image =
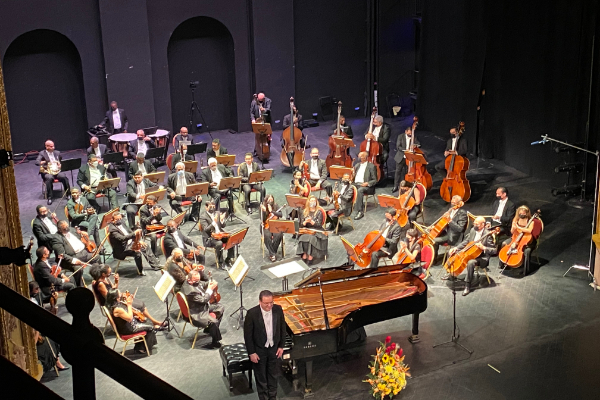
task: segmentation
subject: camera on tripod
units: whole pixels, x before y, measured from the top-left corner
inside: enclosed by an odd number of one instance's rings
[[[199,81],[190,81],[189,85],[190,89],[195,89],[199,85]]]

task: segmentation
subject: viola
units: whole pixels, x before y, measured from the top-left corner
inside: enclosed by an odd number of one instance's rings
[[[146,317],[141,311],[137,309],[132,306],[131,308],[132,310],[133,317],[137,319],[141,322],[145,322],[146,321]],[[128,297],[134,298],[134,297],[129,291],[125,291],[123,297],[127,299]],[[126,304],[126,301],[122,303]]]
[[[399,199],[401,203],[401,207],[396,214],[396,218],[400,226],[403,227],[408,223],[408,212],[415,206],[416,202],[413,196],[416,185],[414,182],[410,190],[406,193],[399,195]]]
[[[89,253],[93,253],[96,249],[96,245],[90,238],[88,233],[83,231],[81,233],[80,231],[81,242],[85,245],[86,249]]]
[[[498,256],[501,262],[507,266],[513,268],[517,268],[521,266],[524,260],[524,250],[534,237],[531,233],[515,231],[511,238],[511,242],[501,249]],[[542,211],[538,210],[527,222],[526,227],[529,227],[533,222],[535,218],[539,218]]]
[[[380,180],[383,173],[383,168],[379,161],[380,155],[382,151],[381,144],[375,140],[369,139],[365,139],[360,146],[360,152],[366,152],[368,161],[376,166],[378,182]],[[377,114],[377,107],[373,107],[369,128],[367,134],[372,134],[373,130],[373,125],[374,119]]]
[[[146,231],[151,232],[153,232],[163,230],[167,227],[166,226],[161,224],[148,224],[150,225],[146,225]]]
[[[141,230],[137,229],[136,229],[135,233],[135,237],[133,242],[131,246],[131,249],[135,251],[140,251],[141,249],[146,247],[146,244],[143,242]]]
[[[50,267],[52,276],[56,277],[60,276],[62,272],[62,268],[60,266],[61,263],[63,258],[62,254],[60,255],[58,255],[59,260],[57,265],[54,265]]]
[[[184,265],[183,270],[184,268],[185,273],[188,274],[193,270],[202,271],[204,271],[205,267],[201,264],[193,263],[188,262],[185,258],[183,261]],[[190,252],[186,258],[189,258],[189,255],[192,255],[193,258],[193,252]]]
[[[385,244],[385,237],[383,237],[383,231],[370,231],[365,237],[362,243],[360,243],[354,246],[355,254],[350,256],[351,259],[358,267],[365,268],[369,266],[371,262],[372,254],[382,248]],[[388,224],[389,227],[395,223],[397,219],[393,218]]]
[[[300,235],[305,234],[314,235],[318,233],[324,234],[327,237],[329,232],[320,230],[307,228],[305,227],[301,227],[300,229],[299,227],[298,234]]]
[[[470,184],[466,177],[466,173],[469,168],[470,162],[467,157],[459,156],[454,150],[453,154],[448,155],[445,160],[445,167],[447,171],[446,177],[444,178],[440,188],[440,195],[446,202],[450,202],[452,197],[455,195],[460,195],[465,203],[470,198],[471,192]],[[464,132],[465,128],[465,124],[461,120],[457,134],[457,138],[460,138]]]
[[[305,148],[300,147],[300,142],[302,138],[302,133],[300,129],[294,125],[293,120],[294,114],[294,98],[290,97],[290,117],[292,120],[290,126],[284,130],[282,134],[283,140],[283,148],[280,155],[280,159],[283,165],[287,167],[294,167],[299,166],[304,159],[304,154]],[[290,163],[290,158],[293,164],[292,166]],[[288,158],[288,153],[291,156]]]
[[[444,266],[447,272],[453,276],[458,277],[463,272],[467,265],[468,261],[475,259],[480,256],[483,250],[476,246],[476,244],[481,243],[489,236],[500,232],[500,228],[498,227],[487,232],[479,240],[470,242],[460,251],[449,257]]]
[[[326,159],[326,165],[328,169],[333,165],[336,165],[348,167],[352,167],[353,160],[349,154],[348,147],[344,146],[337,145],[335,142],[335,137],[340,138],[341,137],[348,138],[347,134],[342,131],[340,125],[341,111],[342,107],[342,103],[340,100],[338,103],[338,111],[337,124],[336,131],[329,138],[328,144],[330,149],[330,151]]]
[[[211,235],[211,237],[217,240],[220,240],[228,238],[232,235],[231,234],[227,232],[222,232],[216,233],[218,232],[213,232]]]
[[[218,285],[213,291],[213,292],[211,295],[209,302],[212,304],[219,302],[220,302],[221,298],[221,296],[218,292]],[[213,282],[212,274],[209,270],[208,274],[209,278],[209,282]]]
[[[263,221],[264,221],[263,223],[264,229],[269,229],[269,221],[273,220],[277,220],[279,217],[278,218],[272,210],[266,217]],[[261,209],[261,215],[265,215],[263,214],[262,213],[262,207]],[[273,205],[270,206],[273,207]]]
[[[431,175],[426,168],[426,164],[414,162],[406,159],[407,167],[407,172],[405,175],[405,181],[410,182],[420,182],[425,186],[426,190],[430,190],[432,186],[432,179]],[[414,116],[413,120],[411,140],[409,147],[411,153],[424,155],[424,152],[414,144],[415,136],[415,130],[418,124],[418,117]]]

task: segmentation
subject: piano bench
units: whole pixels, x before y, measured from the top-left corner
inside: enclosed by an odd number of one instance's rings
[[[236,372],[243,372],[248,371],[249,388],[252,389],[252,366],[244,342],[231,345],[225,345],[220,348],[219,351],[222,363],[223,376],[228,377],[229,385],[229,390],[233,391],[232,380],[232,374]]]

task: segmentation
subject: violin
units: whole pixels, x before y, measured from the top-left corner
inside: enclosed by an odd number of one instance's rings
[[[271,211],[264,220],[264,221],[263,225],[264,229],[269,229],[269,221],[272,220],[276,220],[280,217],[277,217],[273,211]],[[262,207],[261,209],[261,214],[262,212]],[[273,207],[273,205],[270,206]]]
[[[311,235],[315,235],[316,233],[320,233],[326,235],[324,236],[328,236],[329,232],[320,230],[301,227],[300,229],[299,227],[298,234],[300,235],[307,234]]]
[[[291,194],[300,195],[306,197],[310,194],[310,190],[308,188],[309,184],[303,177],[304,181],[304,186],[302,181],[298,181],[298,183],[301,187],[296,186],[295,183],[296,180],[294,180],[294,185],[292,189]],[[309,190],[306,190],[304,189],[308,189]]]
[[[476,246],[478,243],[482,243],[487,237],[493,234],[497,234],[500,232],[500,228],[498,227],[487,232],[478,240],[469,242],[462,250],[457,252],[448,258],[444,266],[447,272],[456,278],[463,272],[467,265],[468,261],[475,259],[480,256],[483,250]]]
[[[218,292],[218,286],[216,286],[211,295],[209,302],[210,303],[212,304],[220,302],[221,298],[221,296]],[[209,278],[209,282],[213,282],[212,274],[209,270],[208,274]]]
[[[132,305],[131,310],[132,308],[133,317],[137,319],[141,322],[145,322],[147,317],[139,310],[135,308]],[[123,298],[128,299],[129,297],[134,298],[134,297],[129,291],[125,291],[123,295]],[[126,304],[126,300],[125,302],[121,301],[125,304]]]
[[[304,154],[305,148],[300,148],[300,142],[302,138],[302,131],[293,124],[294,112],[294,98],[290,97],[290,117],[292,120],[290,126],[284,130],[282,134],[283,142],[283,148],[280,155],[280,159],[283,165],[287,167],[294,167],[299,166],[304,159]]]
[[[531,233],[523,232],[516,230],[512,236],[511,242],[501,249],[498,256],[501,262],[507,266],[513,268],[517,268],[521,266],[524,260],[524,250],[534,237]],[[541,214],[540,210],[537,211],[528,221],[525,227],[528,228],[535,218],[539,218]]]
[[[423,184],[428,191],[432,188],[432,179],[431,175],[427,170],[425,164],[407,160],[406,158],[407,169],[408,169],[405,175],[405,181],[410,182],[419,182]],[[409,147],[411,153],[424,155],[424,153],[421,149],[416,146],[414,142],[415,138],[415,130],[418,124],[418,117],[414,116],[413,120],[411,140]]]
[[[211,237],[217,240],[222,240],[230,237],[231,235],[230,233],[226,232],[222,232],[216,233],[218,232],[213,232],[211,235]]]
[[[184,266],[183,268],[186,274],[189,274],[192,270],[203,271],[204,271],[205,267],[201,264],[194,263],[188,262],[184,257],[183,264],[184,262]],[[192,260],[194,252],[190,252],[186,258],[191,258],[188,256],[192,255]]]
[[[455,153],[457,152],[453,148],[453,153],[447,156],[445,160],[445,167],[447,171],[447,174],[442,183],[440,189],[440,195],[446,202],[450,202],[452,197],[455,195],[460,195],[465,203],[470,198],[471,192],[470,184],[466,177],[466,173],[469,168],[470,162],[467,157],[461,156]],[[459,124],[459,128],[457,131],[457,138],[460,138],[464,132],[465,128],[465,124],[461,121]],[[457,139],[457,144],[459,139]]]
[[[354,248],[355,254],[350,256],[351,259],[358,267],[365,268],[369,266],[371,262],[372,254],[382,248],[385,244],[385,237],[383,237],[383,232],[385,229],[382,231],[377,231],[377,230],[369,232],[365,237],[362,243],[357,244]],[[395,217],[387,223],[388,227],[391,227],[396,221]]]
[[[90,238],[88,233],[84,231],[81,231],[80,234],[81,241],[85,246],[87,251],[91,253],[95,251],[97,246],[96,245]]]
[[[62,271],[62,269],[60,266],[61,263],[63,258],[62,254],[60,255],[58,255],[59,260],[57,265],[55,265],[51,266],[51,275],[55,277],[56,278],[61,275]]]
[[[343,137],[348,139],[348,135],[341,130],[340,123],[342,104],[341,100],[338,103],[338,111],[337,124],[336,131],[329,138],[328,144],[330,149],[330,151],[326,159],[326,163],[328,170],[332,165],[336,165],[348,167],[352,167],[353,159],[350,157],[347,146],[340,146],[335,143],[335,138]]]
[[[400,226],[403,227],[408,223],[408,212],[415,206],[416,202],[415,198],[413,196],[414,191],[417,186],[414,182],[410,190],[406,193],[399,195],[399,199],[401,203],[401,207],[396,214],[396,218]]]
[[[381,144],[375,140],[369,139],[365,139],[360,146],[360,152],[367,152],[368,158],[367,156],[368,161],[375,165],[377,170],[377,176],[379,182],[383,173],[382,170],[383,167],[380,164],[379,159],[382,149]],[[369,128],[367,134],[372,134],[373,130],[373,125],[374,119],[377,115],[377,107],[373,107]]]

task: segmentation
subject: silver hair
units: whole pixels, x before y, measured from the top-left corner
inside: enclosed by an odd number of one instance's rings
[[[375,118],[375,121],[380,122],[382,123],[384,119],[383,118],[381,115],[377,115]]]

